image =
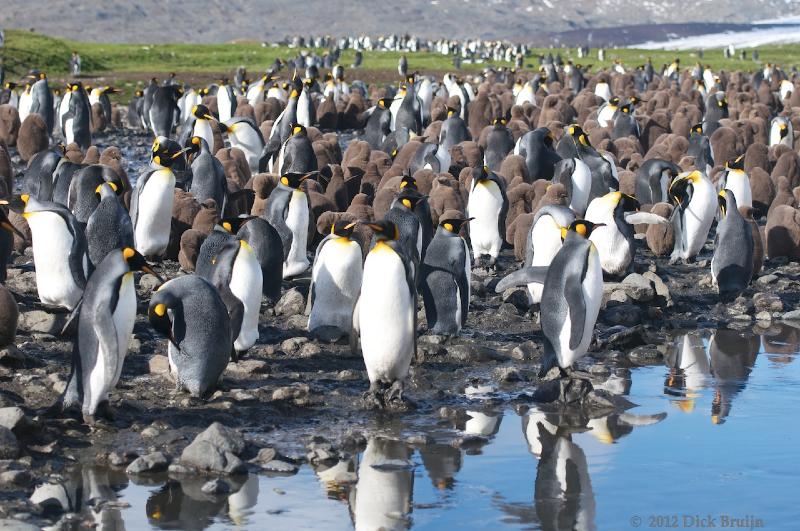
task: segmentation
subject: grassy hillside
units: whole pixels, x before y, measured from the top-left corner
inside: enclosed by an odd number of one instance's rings
[[[81,55],[84,75],[88,77],[105,77],[111,82],[130,90],[151,75],[157,76],[177,71],[182,77],[191,74],[197,81],[212,79],[241,65],[253,72],[262,70],[277,57],[285,58],[297,55],[297,50],[251,42],[219,44],[172,44],[164,45],[91,43],[53,38],[38,33],[10,29],[6,33],[6,46],[0,53],[4,56],[9,78],[18,77],[33,68],[43,69],[55,80],[65,80],[68,76],[68,68],[71,51],[76,50]],[[630,66],[640,64],[650,56],[657,67],[680,56],[683,65],[693,65],[698,59],[693,52],[656,51],[627,49],[607,50],[605,62],[597,61],[594,52],[592,59],[577,59],[574,49],[559,50],[553,49],[553,53],[560,52],[563,58],[594,65],[594,70],[610,66],[615,58]],[[374,81],[394,81],[399,52],[367,52],[364,58],[362,76]],[[759,48],[761,61],[777,63],[787,68],[800,63],[800,45],[786,45]],[[421,72],[438,72],[452,70],[451,58],[432,53],[419,53],[409,56],[410,67]],[[751,61],[725,60],[720,50],[707,50],[702,61],[717,69],[753,69],[758,66]],[[352,63],[353,51],[345,51],[341,63],[348,66]],[[482,69],[486,64],[463,64],[465,69]],[[532,68],[537,64],[534,56],[527,60]],[[547,53],[547,49],[538,49],[534,53]]]

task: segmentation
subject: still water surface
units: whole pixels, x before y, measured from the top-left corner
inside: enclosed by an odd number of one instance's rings
[[[800,330],[784,325],[762,335],[732,331],[697,331],[674,337],[665,365],[636,368],[610,385],[638,406],[621,415],[591,420],[543,413],[535,408],[521,411],[476,400],[470,419],[459,427],[462,432],[486,437],[466,451],[446,444],[454,435],[431,425],[429,436],[440,443],[414,447],[389,438],[371,438],[362,454],[324,470],[303,466],[296,475],[285,477],[249,476],[232,485],[236,492],[224,498],[202,493],[203,478],[176,481],[157,477],[149,484],[135,484],[121,471],[86,468],[76,471],[73,480],[82,485],[82,497],[103,510],[85,509],[84,516],[99,523],[101,529],[453,529],[696,529],[706,522],[723,529],[726,517],[746,529],[800,529],[797,494],[800,483],[798,408],[800,393]]]

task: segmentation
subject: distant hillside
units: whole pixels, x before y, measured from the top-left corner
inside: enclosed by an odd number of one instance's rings
[[[569,32],[569,42],[582,38],[574,30],[655,24],[719,23],[739,24],[767,18],[777,18],[800,13],[800,0],[491,0],[394,0],[387,2],[356,0],[185,0],[170,2],[159,0],[104,0],[100,2],[80,2],[73,0],[3,0],[0,9],[0,27],[28,29],[73,39],[100,42],[131,42],[150,43],[173,42],[224,42],[237,39],[277,40],[292,34],[323,34],[338,35],[364,33],[376,35],[390,33],[409,33],[427,37],[471,37],[511,39],[541,44],[557,32]],[[597,41],[603,38],[603,32],[595,32]],[[689,34],[698,34],[696,27]]]

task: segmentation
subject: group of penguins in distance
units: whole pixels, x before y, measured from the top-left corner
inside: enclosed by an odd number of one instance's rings
[[[531,304],[539,304],[544,348],[542,375],[557,366],[564,378],[589,348],[601,305],[604,278],[619,278],[632,270],[639,232],[654,255],[671,254],[671,260],[691,262],[701,252],[716,221],[711,274],[722,302],[736,299],[760,270],[765,256],[793,255],[798,242],[797,202],[800,168],[793,131],[800,116],[800,94],[789,74],[771,64],[753,73],[714,72],[699,65],[684,70],[676,63],[656,71],[650,63],[629,70],[620,64],[595,74],[570,62],[559,65],[549,60],[534,72],[487,68],[471,77],[408,75],[395,87],[348,83],[340,66],[327,74],[269,71],[250,82],[240,67],[233,79],[194,90],[172,78],[136,93],[127,110],[128,125],[153,133],[148,166],[131,187],[117,147],[108,147],[99,158],[85,127],[93,109],[110,108],[109,86],[87,92],[80,82],[71,82],[59,102],[42,72],[33,74],[21,95],[13,85],[2,93],[0,133],[21,152],[33,120],[45,124],[48,139],[56,122],[64,142],[31,155],[18,193],[9,174],[0,212],[0,281],[13,246],[31,241],[40,302],[68,309],[77,323],[72,372],[62,406],[80,405],[87,424],[106,411],[109,393],[119,380],[137,310],[133,271],[156,274],[146,261],[178,257],[183,270],[195,272],[165,281],[153,294],[147,311],[151,325],[168,339],[169,365],[179,388],[203,397],[215,386],[229,361],[243,355],[257,342],[262,297],[273,303],[280,297],[282,281],[311,272],[307,309],[309,333],[330,342],[345,338],[362,353],[370,383],[367,399],[380,408],[400,400],[418,339],[418,294],[423,300],[428,332],[446,336],[458,335],[469,314],[472,266],[497,269],[500,251],[511,246],[523,266],[498,282],[496,292],[525,285]],[[357,130],[343,154],[337,130]],[[181,221],[180,208],[191,203],[196,218]],[[766,238],[754,219],[768,216]]]

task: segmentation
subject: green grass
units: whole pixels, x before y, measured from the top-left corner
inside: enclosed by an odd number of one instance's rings
[[[53,79],[60,81],[68,79],[68,70],[71,51],[76,50],[82,57],[82,75],[89,77],[107,77],[108,81],[124,88],[123,98],[152,75],[157,76],[173,72],[209,80],[224,73],[231,73],[241,64],[252,72],[261,71],[273,62],[276,57],[285,58],[296,56],[298,50],[285,47],[270,46],[264,47],[254,42],[218,44],[109,44],[75,41],[49,37],[38,33],[19,30],[6,30],[6,47],[0,50],[11,78],[23,75],[30,69],[36,68],[46,71]],[[593,70],[610,66],[615,59],[620,59],[625,65],[632,66],[644,63],[647,57],[651,57],[657,68],[679,56],[684,67],[699,61],[694,52],[650,51],[631,49],[607,49],[605,62],[598,61],[594,52],[592,58],[577,59],[574,49],[538,49],[525,62],[533,69],[537,64],[534,55],[551,51],[575,62],[593,65]],[[376,81],[393,81],[396,77],[395,71],[400,52],[365,52],[363,70],[376,72],[364,76]],[[759,49],[761,61],[779,64],[786,68],[800,63],[800,45],[765,46]],[[423,72],[438,72],[452,70],[451,58],[434,53],[409,54],[409,68]],[[707,50],[702,61],[717,69],[735,70],[739,69],[752,70],[758,66],[755,62],[724,59],[721,50]],[[349,67],[353,59],[353,52],[349,50],[343,53],[340,63]],[[486,64],[464,64],[463,69],[474,70],[484,68]],[[494,64],[499,66],[509,64],[500,62]]]

